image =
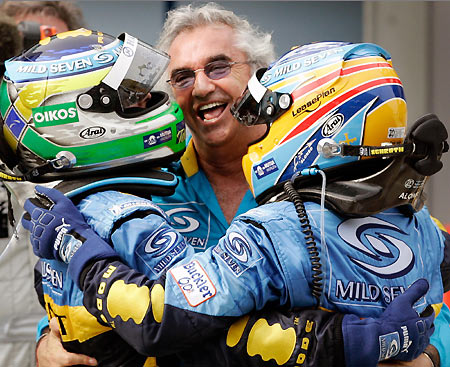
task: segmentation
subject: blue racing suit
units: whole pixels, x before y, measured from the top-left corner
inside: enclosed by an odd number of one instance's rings
[[[145,362],[151,364],[153,359],[139,354],[129,345],[110,327],[99,322],[87,311],[82,302],[83,295],[80,290],[69,277],[66,264],[55,260],[41,259],[37,264],[35,270],[36,281],[35,279],[36,288],[40,301],[47,311],[47,318],[40,321],[39,329],[47,327],[49,318],[56,317],[58,320],[63,344],[66,350],[77,353],[86,354],[97,358],[100,366],[143,366]],[[91,189],[95,192],[102,189],[103,185],[110,187],[111,183],[116,189],[131,189],[150,194],[155,192],[164,193],[172,193],[176,183],[176,178],[171,174],[160,172],[156,175],[149,171],[147,175],[134,175],[130,173],[130,177],[108,177],[62,182],[57,186],[64,192],[69,192],[69,196],[76,198],[84,197]],[[137,199],[132,202],[128,201],[129,211],[135,215],[146,215],[147,211],[151,209],[148,205],[148,200],[140,199],[135,196],[128,196]],[[98,198],[103,194],[99,192],[90,196]],[[125,215],[128,213],[125,209],[120,215]],[[138,212],[135,212],[134,208],[138,206]]]
[[[89,312],[114,327],[121,336],[142,353],[167,353],[187,348],[198,348],[199,344],[227,329],[238,318],[255,309],[260,310],[268,303],[272,306],[309,307],[316,306],[311,293],[313,275],[305,237],[300,229],[299,220],[291,202],[280,202],[264,205],[237,217],[219,243],[205,252],[194,254],[181,235],[172,229],[162,217],[152,214],[144,218],[131,219],[112,231],[113,225],[104,226],[96,220],[111,204],[120,202],[121,193],[107,192],[100,202],[91,197],[79,205],[88,223],[106,240],[110,241],[124,262],[107,260],[97,261],[81,278],[81,287],[85,294],[84,303]],[[439,267],[443,259],[444,238],[426,208],[408,218],[395,208],[368,218],[343,218],[325,209],[325,243],[320,242],[320,207],[314,203],[305,203],[323,266],[323,291],[320,304],[325,309],[356,313],[361,316],[379,315],[391,300],[418,278],[427,278],[431,286],[429,292],[416,306],[419,312],[428,304],[434,304],[437,311],[441,306],[443,289]],[[247,339],[247,352],[252,356],[259,355],[264,361],[273,358],[277,364],[298,363],[301,352],[294,339],[285,349],[292,352],[274,356],[268,348],[251,349],[255,340],[253,335],[252,343]],[[244,323],[241,331],[231,335],[229,330],[225,343],[231,348],[243,338]],[[153,282],[144,274],[159,273],[167,262],[172,266],[165,277]],[[258,331],[264,334],[271,326],[266,322],[258,325]],[[174,267],[175,257],[185,258]]]
[[[136,366],[143,365],[146,358],[138,353],[121,339],[110,326],[98,321],[86,311],[82,303],[82,293],[67,274],[67,265],[53,260],[41,260],[36,271],[42,275],[42,287],[38,287],[42,303],[46,308],[49,318],[58,317],[64,346],[67,350],[96,357],[100,365],[115,366]],[[198,170],[194,151],[191,147],[177,169],[179,183],[172,197],[152,197],[159,201],[169,200],[167,211],[173,221],[182,227],[183,220],[191,224],[183,233],[192,245],[200,244],[195,250],[202,250],[207,246],[215,245],[228,226],[212,189],[202,171]],[[315,339],[312,335],[315,329],[322,336],[315,349],[316,356],[311,353],[311,360],[324,360],[325,365],[342,365],[343,352],[340,322],[342,315],[315,310],[290,311],[284,310],[254,313],[247,319],[247,325],[252,325],[263,316],[267,321],[287,327],[295,324],[297,334],[300,341],[306,336]],[[226,365],[240,365],[245,364],[254,366],[271,365],[259,358],[253,358],[248,355],[245,343],[241,340],[231,348],[225,343],[226,333],[211,341],[205,341],[193,350],[184,351],[181,357],[185,366],[191,365],[196,366],[209,366],[212,361],[220,361]],[[129,210],[115,210],[116,216],[91,213],[91,222],[105,237],[119,221],[135,219],[144,214],[148,208],[145,202],[135,201],[131,204],[127,195],[124,204]],[[123,255],[128,263],[143,272],[151,279],[158,277],[172,262],[166,259],[152,269],[145,264],[140,257],[134,257],[134,249],[122,246]],[[243,212],[256,205],[250,190],[242,201],[239,211]],[[158,366],[175,366],[178,362],[170,356],[158,360]],[[83,213],[84,208],[91,198],[95,204],[102,198],[102,193],[93,195],[79,207]],[[336,350],[325,360],[323,350]],[[113,199],[114,205],[108,200],[104,201],[110,207],[117,208],[118,202]],[[306,329],[302,326],[313,322],[315,326],[314,330]],[[115,178],[116,188],[121,188],[124,183]],[[179,201],[182,211],[171,211]],[[200,193],[193,190],[196,185],[204,188]],[[48,319],[41,323],[41,329],[48,325]],[[84,186],[74,190],[83,191]],[[152,358],[148,358],[146,363],[151,363]],[[183,168],[190,173],[184,175]],[[180,247],[178,251],[185,251],[184,247]],[[177,258],[176,250],[172,255]],[[95,186],[95,182],[86,186]],[[249,333],[250,328],[243,333]],[[185,344],[180,343],[180,349]],[[189,202],[188,197],[194,198]]]
[[[301,342],[305,337],[312,340],[308,355],[308,360],[302,365],[341,365],[343,357],[342,338],[340,328],[341,314],[307,310],[291,310],[284,309],[273,312],[261,311],[243,319],[247,326],[235,342],[230,342],[228,334],[223,333],[209,342],[198,344],[189,352],[184,351],[182,357],[186,364],[209,366],[211,361],[220,361],[225,365],[272,365],[267,360],[274,347],[257,343],[252,347],[254,351],[250,356],[247,338],[252,326],[263,320],[270,325],[280,325],[284,329],[296,325],[297,338],[300,342],[293,347],[292,356],[301,356],[304,351]],[[47,308],[50,317],[55,315],[59,318],[65,346],[70,350],[94,356],[102,363],[116,366],[137,365],[145,359],[127,346],[122,346],[123,341],[107,326],[97,322],[82,306],[81,293],[68,276],[66,266],[55,261],[43,260],[41,267],[44,278],[44,285]],[[214,193],[205,175],[198,167],[194,150],[191,143],[176,170],[179,182],[174,195],[167,197],[154,196],[153,200],[163,208],[171,219],[170,223],[183,234],[186,242],[190,244],[198,251],[216,245],[220,237],[224,235],[228,225],[223,215]],[[118,246],[126,263],[142,272],[152,280],[163,273],[165,268],[174,262],[166,260],[153,268],[145,264],[145,256],[134,256],[134,247]],[[91,224],[107,239],[115,222],[125,218],[125,212],[116,218],[102,219],[104,214],[83,213],[91,217]],[[249,190],[241,202],[238,214],[257,206]],[[183,245],[170,254],[176,259],[184,249]],[[128,212],[134,223],[141,220],[133,217],[133,209]],[[276,330],[272,328],[264,331],[277,336]],[[138,213],[145,209],[145,204],[143,208],[134,207]],[[186,347],[186,343],[180,342],[180,350]],[[169,352],[175,351],[175,346],[171,343]],[[145,233],[146,229],[139,226],[137,230]],[[180,329],[175,324],[172,333]],[[312,330],[304,325],[315,325]],[[79,206],[84,213],[85,206]],[[203,190],[194,190],[200,186]],[[98,201],[101,196],[94,196]],[[277,342],[284,342],[281,337]],[[234,326],[228,330],[236,330]],[[130,232],[136,232],[133,227]],[[64,291],[60,288],[64,284]]]

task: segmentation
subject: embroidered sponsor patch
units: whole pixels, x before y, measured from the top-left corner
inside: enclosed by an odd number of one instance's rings
[[[47,293],[55,291],[56,292],[60,293],[64,286],[64,272],[59,269],[54,269],[51,262],[41,259],[40,263],[41,265],[41,269],[42,279],[43,285],[50,289]]]
[[[172,138],[172,133],[171,128],[168,128],[153,134],[147,135],[143,137],[144,144],[144,148],[151,148],[151,147],[159,145],[171,140]]]
[[[262,256],[257,247],[251,245],[243,235],[237,232],[230,232],[221,244],[216,245],[213,250],[216,255],[221,259],[235,276],[238,277],[262,259]]]
[[[172,268],[170,272],[172,276],[180,288],[187,301],[190,306],[195,307],[216,295],[216,289],[206,272],[197,260],[194,260],[186,264]]]
[[[253,168],[256,175],[258,179],[264,177],[269,174],[278,171],[278,167],[273,159],[270,159],[258,165],[257,165]]]
[[[143,263],[159,278],[165,270],[178,258],[180,254],[186,250],[187,246],[186,242],[184,242],[181,235],[170,229],[166,228],[160,228],[153,233],[147,240],[141,243],[138,247],[144,246],[144,257],[137,250],[135,254],[142,259]]]
[[[380,352],[379,359],[380,361],[388,359],[393,357],[397,355],[400,351],[400,338],[398,332],[391,333],[379,336],[379,344]]]
[[[152,209],[162,214],[162,211],[156,205],[151,202],[144,200],[140,201],[139,200],[135,201],[130,201],[122,203],[112,206],[109,210],[113,215],[118,216],[129,213],[129,212],[134,210],[135,209],[145,209],[152,210]]]

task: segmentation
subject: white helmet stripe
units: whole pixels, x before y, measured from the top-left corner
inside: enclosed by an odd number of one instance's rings
[[[256,75],[258,73],[254,73],[248,83],[248,88],[255,101],[259,103],[262,99],[267,90],[267,88],[262,85],[259,81]]]
[[[136,53],[138,43],[138,39],[126,33],[124,33],[125,38],[122,50],[116,62],[110,71],[107,75],[103,80],[104,83],[109,86],[115,90],[117,90],[128,71]]]

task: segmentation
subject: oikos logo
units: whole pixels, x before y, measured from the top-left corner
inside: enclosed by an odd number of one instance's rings
[[[76,115],[76,109],[74,108],[70,108],[67,110],[63,109],[50,111],[38,112],[34,114],[34,118],[35,122],[40,123],[45,122],[43,121],[50,122],[55,121],[64,120],[68,118],[74,118]]]
[[[322,136],[327,137],[331,136],[337,132],[342,125],[342,124],[344,120],[344,115],[340,113],[339,113],[330,117],[324,124],[322,128]]]
[[[74,103],[67,103],[58,105],[44,106],[32,109],[33,119],[36,127],[40,127],[53,126],[57,125],[77,122],[79,121],[77,109]]]
[[[79,136],[84,139],[94,139],[98,138],[102,136],[106,133],[106,129],[100,126],[92,126],[94,127],[89,127],[85,129],[80,132]]]

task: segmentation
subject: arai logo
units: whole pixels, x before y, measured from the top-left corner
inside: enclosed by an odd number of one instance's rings
[[[43,127],[52,126],[70,123],[77,122],[79,121],[78,114],[76,106],[74,102],[68,103],[39,107],[32,109],[33,117],[34,122],[36,127]]]
[[[331,136],[336,133],[341,126],[344,120],[344,115],[339,113],[338,114],[331,116],[324,124],[322,128],[322,136],[327,137]]]
[[[98,138],[102,136],[106,133],[106,129],[104,127],[98,126],[92,126],[94,127],[89,127],[81,131],[79,135],[80,135],[81,138],[86,139],[93,139]]]

